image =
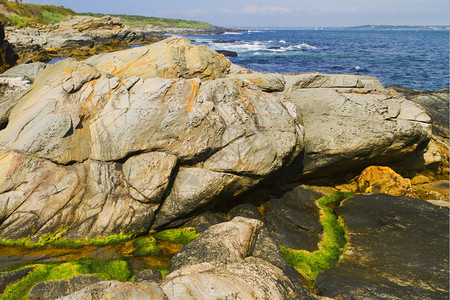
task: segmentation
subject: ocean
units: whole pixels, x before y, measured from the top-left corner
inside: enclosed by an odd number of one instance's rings
[[[204,44],[216,50],[225,50],[237,52],[238,57],[228,57],[232,62],[255,71],[285,74],[315,72],[341,74],[355,74],[378,77],[384,86],[393,85],[398,85],[412,89],[430,91],[449,88],[449,31],[442,30],[290,30],[251,30],[247,32],[233,32],[217,35],[186,35],[198,44]]]

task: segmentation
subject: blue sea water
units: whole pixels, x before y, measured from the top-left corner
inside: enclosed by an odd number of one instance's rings
[[[205,44],[217,50],[227,50],[236,52],[239,56],[228,58],[234,63],[256,71],[271,72],[276,72],[284,74],[313,72],[330,73],[348,73],[378,77],[384,86],[397,85],[413,89],[424,90],[437,90],[449,87],[449,31],[429,30],[270,30],[270,29],[237,33],[232,32],[219,35],[190,35],[186,36],[199,44]]]

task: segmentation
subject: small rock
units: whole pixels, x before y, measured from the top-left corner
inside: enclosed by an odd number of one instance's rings
[[[135,276],[135,282],[152,281],[158,281],[162,279],[162,274],[158,271],[150,269],[148,269],[141,272]]]
[[[359,193],[382,193],[391,195],[396,196],[402,196],[407,194],[411,187],[411,183],[409,179],[404,178],[388,167],[376,166],[372,166],[365,169],[357,179],[358,189]]]
[[[226,57],[238,57],[238,54],[237,53],[233,51],[223,50],[216,50],[216,52],[222,54]]]

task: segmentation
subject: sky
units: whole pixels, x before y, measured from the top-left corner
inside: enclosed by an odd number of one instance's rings
[[[160,1],[134,0],[25,0],[23,2],[39,4],[49,4],[68,7],[78,12],[94,12],[112,14],[127,14],[162,17],[204,21],[219,26],[246,27],[325,27],[369,25],[450,25],[450,0],[316,0],[312,1],[296,0],[279,0],[275,1],[261,0],[228,0],[224,1],[202,0],[166,0]]]

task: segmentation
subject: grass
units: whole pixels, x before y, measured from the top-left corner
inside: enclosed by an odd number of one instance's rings
[[[0,21],[7,24],[11,24],[17,27],[24,27],[32,24],[33,23],[41,24],[45,25],[52,24],[62,21],[67,20],[69,16],[76,15],[76,13],[72,10],[61,6],[45,5],[39,5],[27,3],[20,3],[18,6],[15,2],[11,2],[4,0],[0,0],[0,4],[9,12],[10,17],[0,13]]]
[[[170,229],[159,232],[154,234],[154,238],[157,240],[171,242],[176,243],[180,243],[184,245],[188,244],[188,243],[197,238],[200,234],[196,232],[193,228],[182,228],[178,229]]]
[[[323,236],[318,245],[318,250],[311,252],[304,250],[296,250],[280,246],[280,249],[287,263],[295,268],[309,283],[309,287],[313,287],[319,274],[337,265],[342,258],[347,243],[346,232],[342,218],[336,216],[334,212],[334,207],[338,206],[341,201],[353,195],[353,193],[343,193],[339,192],[327,197],[323,197],[317,201],[318,205],[321,209],[321,214],[320,221],[323,227]]]
[[[134,15],[113,14],[109,16],[117,17],[121,18],[123,23],[130,26],[143,26],[148,25],[164,27],[190,28],[211,28],[215,26],[205,22],[188,20],[178,19],[170,19],[166,18],[150,17]],[[106,14],[94,13],[82,13],[79,15],[84,15],[96,17],[101,17],[106,16]]]

